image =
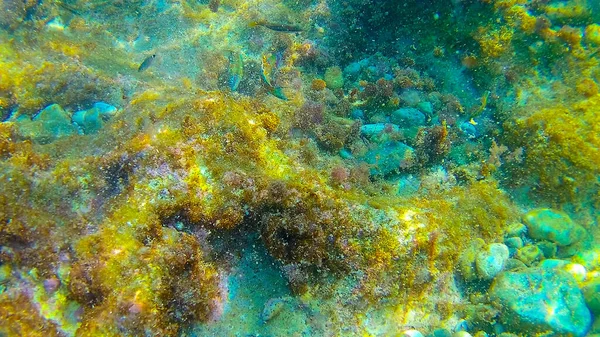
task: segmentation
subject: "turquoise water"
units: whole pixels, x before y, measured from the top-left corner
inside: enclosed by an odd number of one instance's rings
[[[4,1],[0,6],[0,336],[479,336],[600,336],[600,87],[600,8],[595,0],[368,1],[364,0],[57,1]]]

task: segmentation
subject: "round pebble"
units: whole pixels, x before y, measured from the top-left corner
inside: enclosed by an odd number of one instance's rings
[[[417,330],[411,329],[403,332],[402,336],[405,337],[424,337],[424,335],[420,332]]]
[[[469,330],[469,326],[467,321],[463,319],[462,319],[458,321],[454,328],[454,332],[465,331]]]
[[[528,245],[518,249],[515,258],[521,261],[526,265],[531,266],[535,262],[540,260],[543,255],[541,251],[537,246],[533,245]]]
[[[433,337],[452,337],[452,336],[451,332],[445,329],[439,328],[435,330],[428,336]]]
[[[510,248],[518,249],[522,247],[523,247],[523,240],[519,237],[510,237],[506,239],[505,238],[504,243]]]
[[[585,229],[572,221],[570,217],[565,213],[561,211],[550,209],[542,208],[532,210],[524,216],[524,220],[528,228],[530,237],[534,239],[551,241],[560,246],[567,246],[579,241],[586,235]]]
[[[573,276],[576,281],[579,282],[585,281],[586,277],[586,269],[583,265],[575,263],[572,263],[565,266],[564,270]]]
[[[475,262],[478,276],[482,279],[486,280],[490,280],[503,270],[509,257],[509,251],[506,245],[499,243],[493,243],[488,245],[487,249],[478,253]]]
[[[515,236],[520,236],[527,232],[527,227],[523,224],[519,222],[515,222],[515,223],[510,224],[506,230],[506,235],[510,237]]]

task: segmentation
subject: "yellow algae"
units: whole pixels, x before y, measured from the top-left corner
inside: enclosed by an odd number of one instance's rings
[[[502,27],[499,29],[494,29],[490,27],[486,27],[480,29],[476,38],[479,43],[483,55],[489,57],[496,58],[506,53],[510,50],[513,36],[513,31],[507,27]]]
[[[142,104],[146,104],[157,100],[161,97],[160,93],[157,92],[153,90],[147,90],[138,95],[137,95],[131,100],[131,104],[133,105]]]
[[[588,18],[591,14],[590,9],[586,5],[585,0],[575,0],[567,2],[557,2],[547,5],[543,7],[544,12],[552,19],[558,19],[563,20],[584,19]]]
[[[589,25],[585,27],[585,31],[584,34],[586,43],[596,46],[600,46],[600,25],[595,23]]]

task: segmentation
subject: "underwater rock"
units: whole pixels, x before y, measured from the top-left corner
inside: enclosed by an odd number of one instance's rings
[[[558,269],[565,267],[568,263],[568,261],[561,260],[555,259],[547,259],[543,261],[537,266],[540,268],[549,270]]]
[[[411,329],[412,330],[407,330],[402,333],[402,337],[424,337],[424,336],[421,332],[417,330]]]
[[[583,296],[572,276],[563,271],[540,268],[534,268],[522,271],[505,272],[496,277],[489,292],[489,296],[492,301],[502,305],[502,311],[500,319],[510,331],[531,334],[535,332],[545,332],[551,330],[559,334],[578,336],[585,336],[591,325],[591,314],[585,304]]]
[[[574,256],[573,260],[576,262],[581,264],[587,268],[591,270],[596,269],[600,269],[600,248],[596,247],[589,250],[584,250],[579,252]]]
[[[445,329],[438,328],[429,334],[428,337],[452,337],[452,333],[449,331]]]
[[[401,170],[405,168],[409,168],[414,160],[414,149],[411,147],[401,142],[395,141],[390,141],[381,146],[367,152],[361,159],[370,165],[370,175],[387,175]]]
[[[504,270],[509,259],[509,250],[506,245],[499,243],[492,243],[487,246],[482,239],[478,239],[472,242],[471,246],[462,253],[459,259],[459,268],[463,276],[466,281],[474,281],[478,279],[489,280],[493,279],[497,274]]]
[[[479,251],[485,246],[485,242],[481,239],[477,239],[472,242],[470,246],[462,252],[460,256],[458,261],[459,269],[465,281],[473,281],[477,279],[477,275],[475,263],[476,257]]]
[[[402,108],[393,112],[390,116],[390,120],[391,122],[400,126],[403,128],[406,127],[416,127],[420,126],[425,125],[426,121],[426,116],[422,112],[417,109],[413,108]]]
[[[554,259],[546,259],[539,264],[538,267],[549,271],[558,270],[565,272],[572,276],[577,282],[582,282],[586,279],[587,275],[587,271],[585,267],[577,263],[570,263],[569,261]]]
[[[524,269],[528,267],[521,261],[516,259],[510,258],[509,258],[506,263],[505,266],[505,270]]]
[[[344,80],[342,71],[340,67],[334,66],[335,67],[330,67],[326,69],[324,76],[324,79],[326,83],[328,88],[333,90],[342,88],[344,84]]]
[[[487,246],[485,250],[479,252],[476,257],[475,262],[477,273],[480,279],[490,280],[503,270],[509,257],[509,251],[506,245],[499,243],[492,243]]]
[[[358,62],[354,62],[347,65],[344,69],[344,75],[352,79],[354,79],[360,74],[361,68],[362,68],[360,63]]]
[[[117,108],[109,104],[97,101],[91,109],[78,111],[73,114],[72,120],[80,129],[83,134],[92,134],[98,132],[103,126],[105,122],[117,113]]]
[[[453,330],[454,332],[465,331],[469,330],[469,324],[467,320],[463,319],[460,319],[456,324]]]
[[[515,250],[519,249],[523,247],[523,240],[519,237],[509,237],[504,240],[504,242],[509,249]]]
[[[464,121],[466,122],[461,123],[459,127],[460,130],[466,135],[468,139],[473,139],[478,137],[479,133],[476,127],[468,121]]]
[[[368,124],[361,126],[360,131],[361,135],[367,137],[373,137],[385,132],[389,133],[394,132],[400,132],[400,128],[396,125],[388,123],[378,123],[374,124]]]
[[[541,250],[535,245],[527,245],[517,250],[515,258],[521,261],[525,264],[529,266],[538,261],[543,257]]]
[[[19,132],[22,136],[32,139],[36,142],[44,144],[49,143],[59,138],[71,135],[76,134],[76,127],[72,125],[70,115],[57,104],[52,104],[42,110],[30,120],[27,116],[22,116],[16,119]]]
[[[554,258],[556,255],[558,250],[556,244],[552,242],[546,241],[541,241],[536,244],[536,245],[540,250],[545,258]]]
[[[452,337],[472,337],[472,335],[466,331],[459,331],[452,334]]]
[[[582,289],[583,295],[587,306],[593,314],[597,316],[600,315],[600,278],[595,278],[584,285]]]
[[[527,228],[524,224],[517,222],[511,224],[507,227],[505,231],[507,237],[512,237],[510,236],[516,237],[520,236],[526,233],[527,232]]]
[[[349,160],[354,159],[354,157],[351,152],[347,149],[341,149],[339,152],[340,157],[344,159]]]
[[[433,114],[434,109],[432,103],[427,101],[424,101],[417,104],[417,109],[424,113],[429,115]]]
[[[575,224],[566,213],[551,209],[541,208],[532,210],[524,215],[524,221],[528,228],[530,237],[539,240],[547,240],[555,243],[561,246],[568,246],[581,240],[586,234],[585,229],[579,225]]]
[[[564,270],[572,276],[578,282],[582,282],[586,279],[587,275],[587,271],[584,266],[581,265],[576,263],[569,263],[565,268]]]
[[[351,117],[354,119],[361,119],[361,120],[365,118],[365,115],[363,110],[359,109],[353,109],[351,112]]]

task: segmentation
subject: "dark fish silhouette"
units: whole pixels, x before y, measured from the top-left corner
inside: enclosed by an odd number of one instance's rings
[[[152,55],[146,58],[140,65],[138,69],[138,72],[141,72],[147,69],[151,66],[153,62],[156,57],[156,54],[152,54]]]
[[[274,31],[291,33],[304,31],[301,27],[293,25],[284,24],[272,23],[262,20],[260,21],[254,21],[249,23],[249,27],[253,27],[260,26],[267,28]]]

